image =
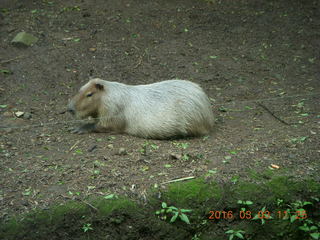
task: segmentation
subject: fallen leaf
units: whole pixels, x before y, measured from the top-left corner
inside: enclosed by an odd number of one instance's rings
[[[279,169],[281,167],[277,166],[279,165],[271,164],[271,167],[275,169]]]

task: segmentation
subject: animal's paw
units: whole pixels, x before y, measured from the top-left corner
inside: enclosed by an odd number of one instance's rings
[[[73,129],[70,131],[70,132],[74,134],[83,134],[89,132],[87,131],[86,131],[80,127],[78,127]]]
[[[96,128],[95,125],[96,124],[94,124],[88,123],[90,124],[86,124],[79,127],[75,128],[71,130],[71,133],[78,134],[83,134],[87,133],[94,132]]]

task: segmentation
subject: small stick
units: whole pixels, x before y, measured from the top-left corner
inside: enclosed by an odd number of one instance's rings
[[[80,143],[80,140],[76,141],[76,142],[69,150],[69,152],[73,150],[77,145],[78,144]]]
[[[134,69],[138,67],[140,64],[141,66],[142,61],[142,57],[144,56],[140,56],[139,59],[138,63],[133,67]]]
[[[85,201],[80,199],[80,201],[81,201],[86,204],[93,209],[98,212],[98,209],[91,204]]]
[[[20,56],[10,59],[6,60],[0,62],[0,64],[9,63],[9,62],[17,60],[25,56],[22,56],[24,55]]]
[[[276,119],[282,123],[289,126],[292,124],[290,124],[278,117],[270,110],[264,105],[262,103],[258,102],[256,102],[256,104],[263,108],[265,110],[270,114]]]
[[[139,60],[137,64],[133,67],[134,69],[138,67],[140,65],[141,65],[143,57],[145,56],[146,52],[144,52],[139,58]]]
[[[191,177],[186,177],[172,180],[161,183],[162,184],[166,184],[176,182],[188,180],[196,178],[193,176],[189,176]]]

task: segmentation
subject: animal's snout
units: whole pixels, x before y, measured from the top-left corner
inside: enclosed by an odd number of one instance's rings
[[[75,110],[70,108],[68,108],[67,111],[72,114],[75,114]]]
[[[69,113],[74,114],[75,114],[75,110],[74,105],[70,102],[68,105],[67,110]]]

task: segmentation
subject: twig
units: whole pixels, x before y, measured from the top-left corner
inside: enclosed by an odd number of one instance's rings
[[[292,125],[288,123],[277,116],[269,109],[264,105],[262,103],[258,102],[256,102],[256,104],[263,108],[265,110],[270,114],[276,119],[282,123],[289,126]]]
[[[9,63],[9,62],[17,60],[24,57],[23,55],[10,59],[6,60],[0,62],[0,64]]]
[[[138,62],[133,68],[134,69],[138,67],[140,65],[141,65],[143,57],[145,56],[146,52],[145,50],[144,53],[139,57],[139,61]]]
[[[77,141],[76,142],[69,150],[70,153],[81,141],[79,140]]]
[[[189,176],[191,177],[186,177],[172,180],[161,183],[162,184],[166,184],[176,182],[188,180],[196,178],[193,176]]]
[[[86,204],[93,209],[98,212],[98,209],[91,204],[81,199],[79,200]]]
[[[139,61],[138,62],[133,68],[134,69],[138,67],[140,64],[141,66],[142,60],[143,55],[139,57]]]

